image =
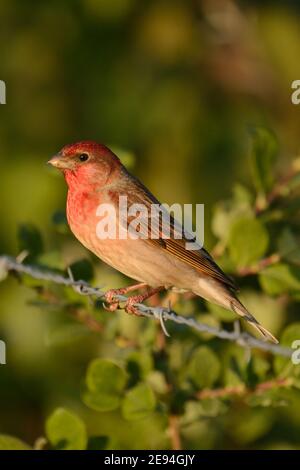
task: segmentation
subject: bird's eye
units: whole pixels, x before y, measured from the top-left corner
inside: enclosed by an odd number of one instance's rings
[[[81,154],[80,154],[78,158],[79,158],[80,162],[84,162],[88,160],[89,159],[89,155],[85,153]]]

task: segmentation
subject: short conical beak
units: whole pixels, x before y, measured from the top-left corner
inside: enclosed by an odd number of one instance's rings
[[[47,163],[55,167],[59,167],[59,163],[60,157],[59,155],[56,155],[52,157]]]
[[[65,169],[69,168],[70,164],[70,162],[65,159],[65,158],[58,154],[56,155],[54,155],[47,163],[59,169]]]

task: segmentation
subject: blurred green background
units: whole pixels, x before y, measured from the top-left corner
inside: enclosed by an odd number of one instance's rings
[[[17,236],[18,225],[31,222],[40,229],[48,256],[44,263],[63,269],[75,260],[89,256],[71,235],[54,224],[53,213],[64,210],[66,189],[62,176],[46,167],[46,161],[65,144],[86,139],[96,140],[114,148],[130,165],[133,172],[164,202],[205,203],[206,223],[206,247],[211,248],[215,242],[209,223],[215,202],[230,196],[234,181],[250,184],[248,160],[250,127],[260,125],[272,128],[280,143],[280,166],[284,170],[299,151],[300,106],[291,104],[291,82],[300,78],[300,2],[205,0],[0,0],[0,77],[7,85],[7,105],[0,105],[0,149],[1,183],[0,187],[1,253],[17,255],[20,249]],[[107,435],[121,448],[169,448],[169,438],[165,431],[164,419],[158,414],[148,420],[128,424],[116,412],[96,414],[87,409],[79,398],[79,386],[89,361],[96,356],[122,355],[124,345],[90,334],[71,335],[69,342],[50,333],[62,319],[31,304],[35,294],[10,277],[0,287],[0,338],[7,342],[7,365],[0,365],[0,431],[20,437],[30,444],[44,432],[44,420],[55,407],[63,405],[77,411],[84,418],[90,433]],[[226,419],[199,420],[197,431],[190,430],[185,436],[185,448],[299,447],[300,413],[298,404],[298,415],[289,407],[283,411],[231,409],[231,433],[225,433]],[[95,261],[96,283],[115,288],[125,282],[121,275]],[[118,319],[134,338],[135,321],[120,318]],[[254,423],[249,433],[243,427],[253,419]]]

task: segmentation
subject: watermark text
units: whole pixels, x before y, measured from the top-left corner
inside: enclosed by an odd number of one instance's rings
[[[0,365],[2,365],[6,364],[6,343],[2,340],[0,340]]]
[[[0,104],[6,104],[6,85],[4,81],[2,80],[0,80]]]
[[[191,203],[182,205],[175,203],[171,205],[154,203],[148,205],[140,203],[128,204],[127,196],[120,196],[118,206],[108,203],[103,203],[98,206],[96,212],[96,216],[100,219],[96,227],[96,234],[99,239],[117,239],[122,240],[130,238],[134,240],[141,239],[163,240],[172,239],[184,240],[186,250],[198,250],[204,246],[204,204],[196,204],[194,208]],[[195,229],[192,227],[193,213],[195,217]]]
[[[295,90],[292,94],[291,96],[291,100],[294,105],[299,105],[300,103],[300,80],[294,80],[292,83],[291,88]]]

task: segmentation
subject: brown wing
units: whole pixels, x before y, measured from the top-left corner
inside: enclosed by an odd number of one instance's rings
[[[199,247],[199,250],[190,250],[186,249],[186,243],[197,240],[189,239],[184,235],[183,227],[169,214],[168,221],[170,220],[170,233],[165,233],[165,224],[162,223],[162,217],[156,215],[151,218],[151,205],[160,203],[139,181],[130,179],[123,191],[119,189],[115,191],[113,188],[109,191],[111,197],[117,202],[120,195],[127,195],[128,208],[133,204],[142,204],[147,207],[148,219],[139,217],[139,233],[141,238],[145,238],[145,242],[153,244],[184,262],[195,268],[199,273],[208,275],[221,282],[231,289],[236,290],[237,288],[233,281],[224,273],[205,249]],[[174,237],[180,232],[181,239]],[[133,219],[128,217],[128,226]],[[155,238],[151,238],[152,235],[155,234]]]

